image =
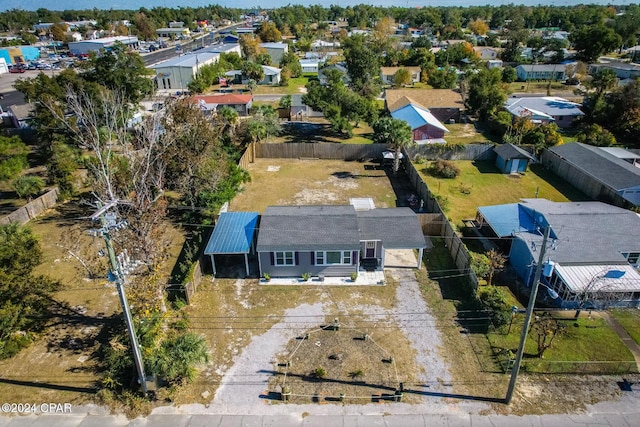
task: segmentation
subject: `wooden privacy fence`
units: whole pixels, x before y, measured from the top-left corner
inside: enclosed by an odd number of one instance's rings
[[[389,147],[385,144],[349,144],[327,143],[295,143],[273,144],[261,143],[255,145],[255,156],[258,158],[287,158],[334,159],[349,161],[367,159],[381,159],[383,151],[388,151]]]
[[[17,222],[21,224],[25,224],[34,218],[40,215],[41,213],[55,205],[58,199],[58,195],[59,191],[57,187],[28,203],[24,206],[3,217],[0,217],[0,224],[2,225]]]
[[[440,228],[439,233],[434,233],[444,238],[446,246],[457,268],[462,272],[466,273],[474,288],[477,289],[478,283],[478,279],[471,267],[471,255],[451,224],[447,219],[439,204],[429,190],[411,161],[409,155],[405,154],[403,161],[404,166],[411,182],[417,193],[418,197],[425,201],[424,209],[428,212],[436,213],[441,215]]]
[[[239,163],[241,167],[245,168],[257,158],[287,158],[298,159],[302,158],[325,159],[336,159],[348,161],[367,159],[381,159],[383,152],[392,150],[387,144],[349,144],[327,143],[250,143],[247,148]],[[424,145],[411,147],[403,153],[413,159],[418,155],[429,159],[472,160],[489,160],[495,157],[492,144],[469,144],[467,145]]]
[[[470,144],[464,145],[430,144],[428,145],[420,145],[409,147],[406,151],[411,159],[415,159],[418,155],[430,160],[440,159],[451,160],[492,160],[495,156],[492,144]]]

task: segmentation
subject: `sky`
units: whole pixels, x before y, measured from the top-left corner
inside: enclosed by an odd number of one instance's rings
[[[52,3],[41,0],[0,0],[0,11],[13,9],[34,10],[41,8],[46,8],[52,10],[110,9],[119,9],[136,10],[140,8],[167,7],[171,8],[184,7],[193,7],[206,6],[212,4],[218,4],[225,7],[244,8],[251,8],[260,6],[269,8],[285,6],[289,4],[301,4],[306,6],[317,4],[327,7],[334,3],[343,7],[365,3],[385,7],[393,6],[406,7],[433,6],[461,6],[492,5],[497,6],[509,3],[530,5],[532,6],[540,4],[562,6],[570,6],[580,4],[610,4],[623,5],[633,3],[635,1],[623,0],[496,0],[345,0],[271,0],[266,4],[256,0],[220,0],[216,1],[206,0],[73,0],[58,0]]]

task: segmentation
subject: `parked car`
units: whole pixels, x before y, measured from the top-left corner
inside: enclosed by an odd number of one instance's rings
[[[26,71],[25,68],[16,66],[12,66],[9,68],[9,72],[12,73],[23,73]]]

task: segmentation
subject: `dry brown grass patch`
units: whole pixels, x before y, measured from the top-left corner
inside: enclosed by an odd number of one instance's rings
[[[291,341],[287,346],[287,351],[277,357],[276,376],[271,379],[268,387],[272,390],[290,390],[292,403],[326,402],[363,403],[390,400],[395,391],[400,387],[400,383],[407,384],[416,382],[415,372],[420,372],[415,364],[415,354],[409,342],[394,324],[386,324],[370,334],[358,328],[341,326],[336,330],[333,326],[333,319],[327,318],[327,323]],[[404,397],[402,401],[412,401],[416,398]]]

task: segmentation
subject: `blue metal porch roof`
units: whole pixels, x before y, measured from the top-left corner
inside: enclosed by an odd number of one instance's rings
[[[207,245],[204,252],[206,255],[225,254],[240,254],[249,252],[257,224],[259,214],[256,212],[224,212],[220,216]]]
[[[498,237],[505,237],[511,235],[515,232],[529,231],[534,230],[535,225],[531,217],[519,203],[479,207],[478,210],[482,215],[494,231]]]

